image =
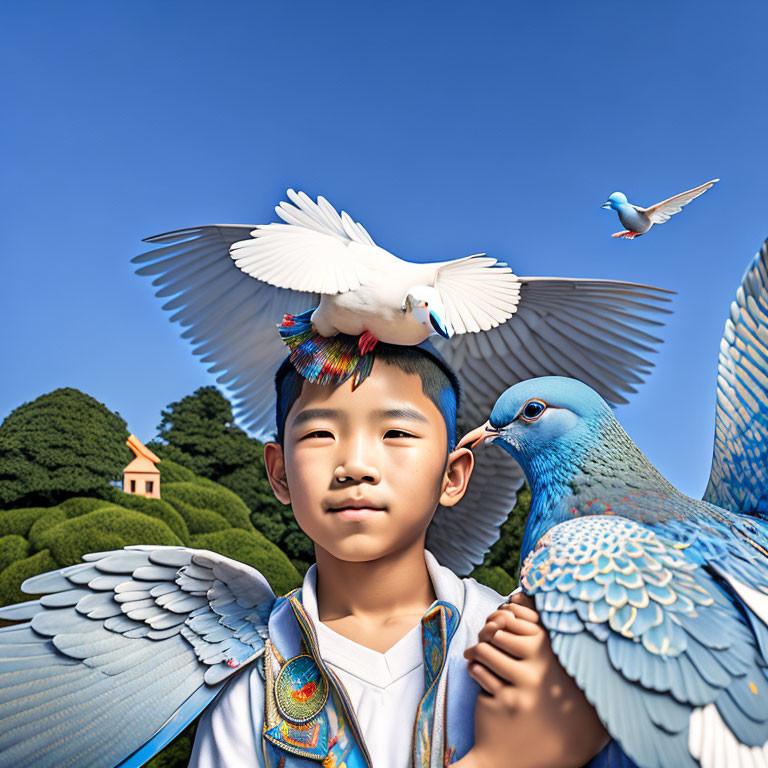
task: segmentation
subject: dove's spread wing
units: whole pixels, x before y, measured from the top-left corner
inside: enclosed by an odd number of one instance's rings
[[[218,225],[181,230],[147,239],[155,248],[134,258],[133,262],[142,265],[136,273],[153,277],[157,297],[168,299],[162,308],[172,312],[171,321],[177,322],[185,329],[181,335],[193,344],[193,352],[209,365],[209,373],[219,374],[217,381],[231,392],[240,421],[261,441],[273,439],[275,427],[274,373],[288,352],[276,329],[285,312],[298,314],[316,306],[320,299],[319,295],[281,289],[251,278],[236,267],[229,255],[230,245],[248,236],[253,226]]]
[[[483,562],[484,556],[499,537],[499,528],[514,508],[517,498],[517,493],[524,483],[525,477],[519,464],[503,449],[490,447],[474,453],[474,467],[467,491],[464,496],[456,505],[449,507],[439,505],[427,532],[426,547],[433,553],[440,563],[450,568],[460,576],[466,575]]]
[[[558,659],[592,703],[609,733],[637,764],[650,767],[755,768],[768,766],[768,671],[749,624],[710,573],[687,558],[685,549],[678,549],[643,526],[621,517],[596,516],[576,518],[549,530],[523,564],[522,589],[533,596],[541,619],[548,631]]]
[[[669,292],[648,286],[604,280],[588,280],[520,277],[520,300],[512,317],[503,324],[484,333],[465,334],[448,340],[434,337],[433,342],[460,376],[464,394],[464,419],[470,422],[485,421],[499,395],[515,383],[533,377],[556,375],[581,379],[612,404],[626,403],[623,392],[635,392],[633,386],[641,383],[653,365],[645,358],[661,340],[642,329],[662,324],[651,317],[670,312],[662,306],[669,301]]]
[[[274,596],[266,580],[254,569],[211,552],[169,547],[139,547],[84,556],[88,562],[28,579],[23,585],[24,592],[44,595],[38,600],[0,609],[0,620],[32,619],[27,623],[0,629],[0,767],[11,768],[75,765],[81,767],[140,766],[186,727],[215,696],[225,680],[263,652],[269,614]]]
[[[720,179],[714,179],[709,182],[680,194],[644,209],[638,207],[638,210],[646,214],[653,224],[658,224],[666,222],[671,216],[681,211],[683,207],[712,187]]]
[[[445,306],[448,320],[457,334],[472,333],[489,330],[507,321],[514,313],[520,298],[520,282],[508,266],[492,258],[480,254],[442,263],[435,269],[434,286],[439,290]]]
[[[252,238],[232,244],[231,256],[238,268],[252,277],[280,288],[325,294],[336,294],[358,289],[363,283],[369,283],[383,270],[403,268],[406,263],[376,245],[362,226],[354,221],[343,211],[340,216],[330,203],[321,196],[315,204],[305,193],[288,190],[287,194],[293,204],[282,202],[275,210],[285,223],[274,223],[256,227],[251,233]]]
[[[704,500],[735,512],[768,514],[768,241],[766,241],[746,271],[731,307],[720,348],[718,371],[714,450],[711,473]]]

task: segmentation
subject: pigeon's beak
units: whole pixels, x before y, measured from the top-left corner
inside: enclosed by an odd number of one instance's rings
[[[603,209],[611,209],[611,204],[610,202],[606,202],[600,207]]]
[[[493,441],[499,434],[499,430],[491,426],[489,421],[485,423],[465,435],[458,443],[457,448],[462,447],[467,447],[474,448],[481,444],[485,444]]]

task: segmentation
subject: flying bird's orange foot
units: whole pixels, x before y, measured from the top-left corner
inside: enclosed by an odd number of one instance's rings
[[[641,234],[641,233],[628,230],[623,230],[623,231],[615,233],[611,235],[614,238],[618,238],[633,239]]]
[[[358,345],[361,355],[364,355],[375,347],[379,340],[372,334],[366,330],[359,336]]]

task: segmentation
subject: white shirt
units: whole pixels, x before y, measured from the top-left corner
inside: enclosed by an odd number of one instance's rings
[[[315,566],[311,567],[305,578],[302,591],[302,603],[317,630],[319,646],[322,658],[333,667],[347,690],[375,768],[403,768],[410,763],[411,741],[417,706],[424,693],[424,677],[420,622],[383,655],[340,635],[318,621]],[[258,671],[254,668],[238,676],[201,718],[188,768],[265,768],[261,733],[264,711],[264,684]],[[425,551],[425,559],[437,598],[458,606],[464,605],[464,587],[461,579],[437,562],[430,552]],[[489,588],[479,587],[488,597],[467,614],[478,632],[492,603],[498,604],[500,597]]]
[[[412,729],[402,725],[414,723],[418,706],[424,692],[424,675],[421,626],[420,622],[385,653],[380,653],[340,635],[319,621],[316,597],[316,570],[312,565],[305,578],[302,591],[302,601],[305,609],[316,627],[320,655],[338,676],[346,689],[372,760],[372,768],[402,768],[409,764],[411,745],[408,740],[392,740],[392,733],[411,733]]]

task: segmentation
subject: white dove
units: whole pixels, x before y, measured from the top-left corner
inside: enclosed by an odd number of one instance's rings
[[[602,280],[516,276],[508,266],[483,255],[430,263],[408,262],[377,246],[363,227],[319,197],[316,203],[305,194],[288,190],[288,200],[275,209],[284,223],[203,226],[147,238],[156,248],[134,258],[138,274],[155,276],[156,296],[169,299],[164,305],[208,368],[231,393],[240,423],[261,441],[273,439],[275,428],[274,374],[287,353],[281,334],[295,354],[304,353],[294,364],[305,377],[325,383],[351,374],[343,365],[323,374],[353,349],[360,370],[372,358],[368,351],[378,341],[400,344],[418,344],[429,336],[459,376],[463,393],[462,417],[470,421],[485,416],[501,393],[514,383],[534,376],[557,375],[580,378],[613,404],[627,402],[622,393],[633,392],[652,366],[645,358],[661,341],[646,330],[659,324],[669,292],[638,284]],[[437,509],[435,531],[450,531],[449,517],[463,518],[464,538],[434,533],[431,548],[441,562],[450,562],[457,572],[469,572],[498,537],[498,526],[513,507],[523,476],[519,467],[501,451],[477,460],[473,486],[459,505]],[[504,477],[502,493],[482,496],[484,483]],[[322,354],[335,344],[347,344],[345,355]],[[274,328],[283,320],[279,335]]]
[[[626,229],[611,236],[617,238],[633,239],[649,231],[654,224],[660,224],[665,222],[673,215],[680,212],[683,207],[712,187],[720,179],[714,179],[704,184],[658,203],[647,208],[643,208],[629,203],[627,198],[622,192],[614,192],[601,207],[605,209],[611,209],[616,210],[621,223]]]

